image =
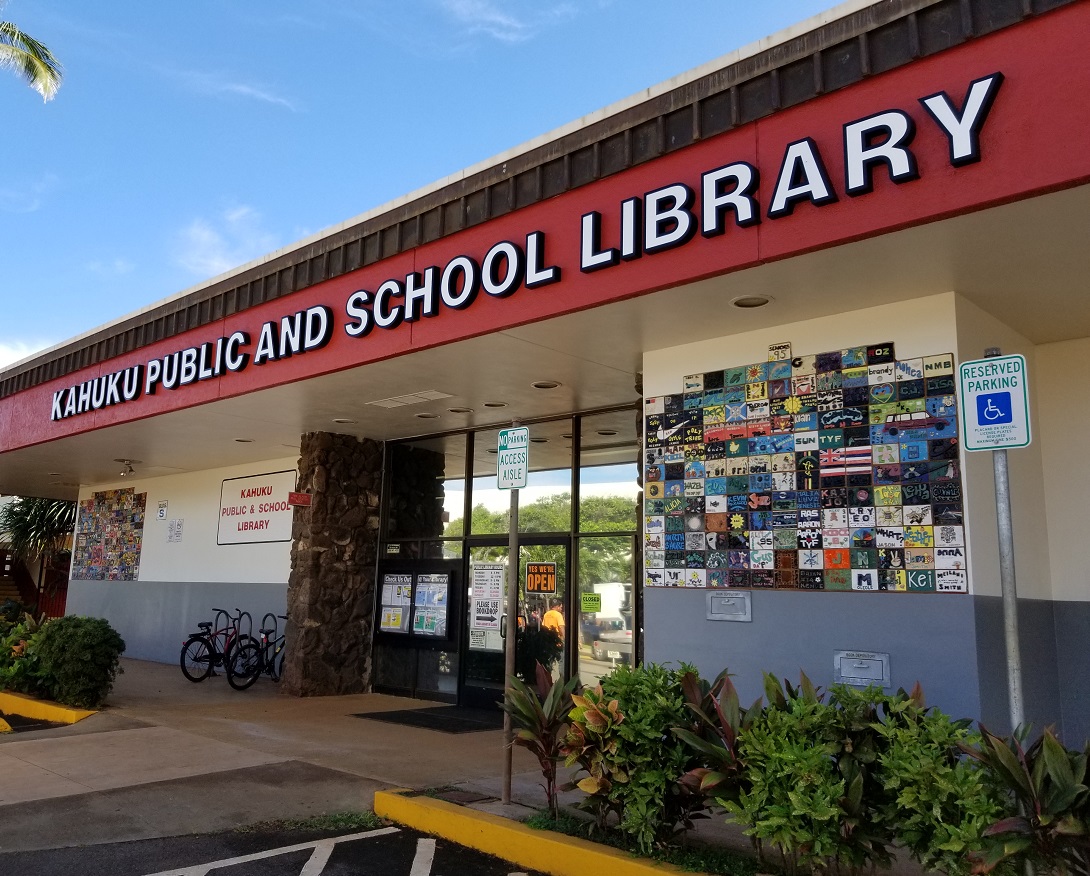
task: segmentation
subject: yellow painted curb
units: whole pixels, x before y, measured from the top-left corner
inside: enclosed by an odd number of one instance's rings
[[[413,793],[403,788],[375,792],[374,809],[377,815],[429,834],[435,835],[531,869],[556,876],[585,876],[589,873],[607,873],[611,876],[661,876],[665,873],[678,874],[685,872],[676,867],[635,858],[627,853],[580,839],[532,829],[518,822],[445,801],[423,796],[406,796]]]
[[[8,733],[12,732],[11,726],[4,720],[0,717],[0,734],[4,733]]]
[[[94,711],[74,708],[49,701],[11,692],[0,692],[0,712],[37,720],[47,721],[52,723],[73,724],[95,713]]]

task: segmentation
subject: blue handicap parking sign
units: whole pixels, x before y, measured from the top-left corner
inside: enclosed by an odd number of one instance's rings
[[[1011,393],[1006,391],[979,395],[976,397],[977,421],[979,425],[988,425],[1008,423],[1013,422],[1013,407]]]

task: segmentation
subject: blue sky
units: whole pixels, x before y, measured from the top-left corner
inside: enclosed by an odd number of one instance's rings
[[[306,0],[190,0],[184,3],[66,0],[9,0],[0,6],[0,20],[10,20],[52,49],[65,68],[64,85],[48,105],[7,70],[0,70],[0,103],[8,121],[0,152],[0,237],[5,271],[0,279],[0,366],[96,327],[358,214],[825,10],[831,0],[777,0],[773,2],[602,0]]]

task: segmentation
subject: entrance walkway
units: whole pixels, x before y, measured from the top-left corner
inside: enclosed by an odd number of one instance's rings
[[[436,705],[432,703],[376,694],[301,699],[280,695],[278,687],[264,678],[247,692],[232,691],[222,676],[193,685],[176,666],[123,659],[123,671],[104,710],[68,728],[0,736],[0,852],[220,830],[267,819],[304,818],[317,814],[371,807],[375,790],[384,787],[435,787],[458,784],[497,789],[502,769],[502,732],[495,730],[453,735],[352,717],[356,713]],[[543,797],[536,761],[522,749],[515,749],[515,797],[537,808]]]

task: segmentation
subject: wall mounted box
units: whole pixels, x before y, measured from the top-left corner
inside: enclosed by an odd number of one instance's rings
[[[884,688],[890,686],[890,658],[889,653],[858,651],[834,651],[834,682],[861,687],[876,685]]]
[[[748,622],[752,621],[752,610],[749,592],[713,592],[707,592],[707,610],[706,619],[710,621],[729,621]]]

